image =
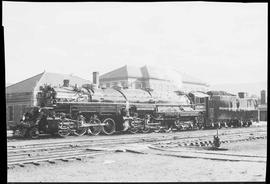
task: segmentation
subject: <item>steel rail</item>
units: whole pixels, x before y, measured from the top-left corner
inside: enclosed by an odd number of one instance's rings
[[[15,148],[24,147],[33,147],[43,145],[49,145],[54,144],[52,145],[61,144],[66,144],[74,142],[80,143],[79,142],[90,142],[106,140],[117,140],[123,136],[124,135],[121,135],[114,138],[105,136],[100,139],[96,140],[95,138],[101,138],[99,137],[91,137],[92,139],[87,138],[76,140],[68,140],[57,142],[44,142],[28,144],[20,145],[14,146],[16,145],[7,145],[8,150],[17,149]],[[140,138],[148,138],[149,136],[149,134],[132,134],[134,135],[130,135],[130,137],[124,139],[128,139],[130,138],[132,139],[139,136],[144,135],[144,136]],[[169,136],[167,135],[171,136],[167,133],[158,133],[155,135],[152,134],[151,136],[155,137],[159,137],[164,135]],[[188,134],[190,132],[176,132],[174,136],[179,136],[180,133],[180,136],[184,136],[184,134]],[[244,132],[251,132],[249,133],[256,132],[264,132],[267,130],[259,130],[255,129],[257,130],[247,131],[243,131]],[[225,134],[231,130],[222,129],[219,131],[224,131],[221,135],[225,133]],[[238,130],[240,129],[236,130],[241,132],[232,132],[235,133],[243,133],[240,131],[244,129]],[[198,133],[202,133],[203,134],[207,132],[202,131],[198,131]],[[214,131],[216,130],[212,130],[210,131]]]
[[[151,138],[147,137],[132,137],[127,139],[121,140],[117,139],[109,140],[109,142],[106,141],[109,139],[103,139],[89,142],[89,140],[76,141],[68,142],[68,144],[62,143],[56,145],[53,143],[46,145],[40,144],[32,146],[33,145],[29,145],[26,147],[17,148],[9,149],[8,151],[8,155],[11,153],[31,151],[42,151],[42,150],[46,151],[50,149],[70,148],[74,147],[91,146],[107,145],[114,144],[126,144],[144,142],[165,141],[173,140],[192,139],[197,138],[212,137],[212,135],[189,136],[187,137],[178,137],[173,135],[169,135],[171,136],[165,138],[160,136],[152,137]],[[248,132],[241,132],[240,135],[254,133],[254,132],[259,133],[258,131],[250,131]],[[239,132],[233,133],[223,133],[222,136],[239,134]],[[264,131],[259,131],[262,132],[266,132],[266,130]],[[36,146],[40,146],[41,147],[36,147]]]
[[[19,155],[19,154],[12,156],[11,154],[8,158],[8,167],[12,166],[13,165],[23,165],[27,163],[32,163],[39,166],[39,162],[46,161],[52,162],[52,160],[59,160],[83,157],[94,156],[101,154],[105,154],[114,150],[112,149],[100,149],[94,148],[90,146],[91,147],[84,147],[76,148],[67,147],[67,151],[66,149],[62,150],[54,150],[47,152],[41,152],[41,154],[30,154],[31,157],[29,159],[29,154],[23,153],[25,155]],[[187,139],[187,141],[192,142],[189,137],[184,137],[186,138],[181,138],[180,140]],[[235,133],[233,134],[229,134],[225,135],[229,137],[226,138],[232,138],[229,136],[233,136]],[[120,142],[118,144],[127,144],[130,142]],[[89,150],[95,151],[95,153],[88,153]],[[157,141],[163,142],[164,140],[162,139],[160,140],[154,140]],[[175,139],[171,140],[172,141],[180,141],[176,139]],[[204,136],[204,138],[209,137],[213,137],[208,135],[209,136]],[[187,157],[185,156],[176,156],[179,157]],[[235,141],[239,140],[241,139],[237,139]],[[196,140],[199,141],[203,141],[201,140]],[[109,144],[111,143],[107,143],[105,144]],[[230,156],[232,155],[228,155],[226,156]],[[200,156],[200,158],[204,158],[202,157]],[[203,137],[198,137],[201,138]],[[118,145],[113,145],[116,146]],[[162,148],[157,148],[160,149]],[[171,150],[166,150],[169,151]],[[225,160],[227,159],[222,159]]]
[[[191,144],[196,145],[200,145],[201,143],[206,144],[212,144],[212,141],[206,141],[207,137],[209,137],[210,136],[206,136],[203,140],[197,138],[190,140],[190,138],[188,138],[180,139],[183,142],[179,142],[179,139],[176,139],[170,140],[171,141],[167,143],[163,141],[169,141],[167,140],[154,140],[158,142],[152,145],[168,144],[171,146],[165,146],[168,147],[176,147],[172,145],[178,144],[176,145],[180,146],[184,145],[188,145],[190,146]],[[93,150],[93,145],[85,144],[87,145],[82,145],[75,147],[54,147],[54,149],[46,149],[42,148],[38,151],[44,151],[43,153],[57,152],[70,151],[77,149],[74,151],[81,150],[90,149],[92,148]],[[9,158],[16,157],[28,156],[35,155],[40,155],[40,152],[36,152],[36,149],[34,152],[32,149],[28,151],[30,152],[12,153],[10,154],[9,152],[8,156]],[[232,135],[233,134],[229,134],[225,136],[227,141],[226,142],[236,142],[234,141],[244,140],[250,139],[250,136],[245,136],[245,139],[243,139],[243,136],[241,137],[242,139],[236,139],[231,137]],[[118,142],[113,145],[115,146],[121,144],[140,143],[136,140],[133,141],[135,142]],[[104,146],[105,145],[111,144],[111,141],[110,143],[103,144],[105,143],[99,143]],[[222,143],[226,143],[224,142],[226,141],[221,141]]]

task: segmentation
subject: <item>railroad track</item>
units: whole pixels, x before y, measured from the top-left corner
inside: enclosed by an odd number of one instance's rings
[[[99,155],[117,151],[117,149],[103,149],[83,148],[74,148],[71,150],[56,150],[34,154],[14,154],[8,158],[8,169],[14,165],[18,165],[23,167],[28,164],[40,165],[40,162],[44,162],[55,163],[55,159],[56,160],[68,161],[72,159],[81,160],[82,157],[93,157]],[[260,157],[262,156],[239,155],[219,153],[214,155],[220,155],[230,157],[234,157],[233,159],[223,158],[209,157],[196,156],[196,154],[194,156],[194,151],[189,151],[185,156],[181,155],[177,157],[203,158],[221,160],[236,161],[235,157]],[[183,146],[204,146],[196,143],[200,140],[194,140],[192,141],[188,140],[189,144],[181,145],[177,142],[169,142],[170,146],[159,146],[160,142],[152,145],[150,148],[163,151],[169,151],[163,148],[172,148],[171,144],[178,145],[172,147]],[[234,139],[224,141],[223,143],[228,142],[232,142],[247,141],[253,139],[262,139],[266,138],[266,134],[265,136],[259,136],[251,138]],[[195,151],[195,153],[212,154],[213,153],[208,153],[199,151]],[[258,161],[258,158],[255,162],[265,162],[262,159]],[[206,142],[212,144],[211,141],[204,141]],[[169,152],[173,152],[171,151],[178,152],[170,149]],[[171,154],[167,154],[167,156],[174,156]],[[253,160],[247,159],[245,161],[251,161]],[[193,156],[189,154],[192,153]],[[236,158],[239,160],[240,158]],[[227,135],[230,136],[232,135]],[[167,144],[169,143],[164,143]],[[173,155],[176,156],[178,155]]]
[[[83,158],[81,157],[86,157],[90,158],[98,155],[106,154],[111,150],[95,150],[83,149],[80,149],[76,150],[63,150],[59,151],[47,152],[46,154],[26,155],[18,155],[8,158],[8,168],[15,165],[18,165],[24,168],[25,164],[29,164],[40,165],[40,161],[41,162],[55,163],[56,160],[68,161],[72,159],[80,160]]]
[[[22,142],[18,141],[17,145],[13,145],[9,141],[7,147],[8,151],[13,149],[25,147],[32,148],[43,146],[49,146],[54,145],[52,146],[62,145],[66,145],[76,143],[85,143],[83,142],[92,143],[109,140],[113,141],[115,140],[119,141],[119,139],[124,138],[125,140],[137,138],[146,139],[150,140],[149,139],[149,137],[154,138],[158,138],[162,137],[162,136],[171,138],[171,136],[175,136],[177,138],[179,138],[185,136],[191,138],[195,136],[189,136],[189,132],[176,132],[172,135],[172,134],[165,133],[149,134],[135,134],[129,135],[129,138],[123,137],[123,135],[105,136],[103,138],[99,139],[100,137],[90,137],[79,139],[67,139],[63,141],[58,141],[60,139],[57,139],[57,142],[55,140],[51,142],[49,142],[45,140],[36,140],[34,141],[39,141],[38,143],[34,143],[30,144],[29,143],[23,144]],[[245,130],[234,129],[232,134],[232,129],[223,129],[219,130],[221,132],[220,135],[233,134],[249,133],[258,132],[263,132],[267,131],[265,129]],[[196,131],[197,134],[198,132],[198,137],[204,136],[204,135],[208,136],[210,132],[206,133],[203,131]],[[215,133],[215,130],[212,130],[213,133]]]
[[[165,136],[159,134],[148,138],[150,137],[145,136],[141,137],[133,137],[124,139],[120,139],[118,137],[111,139],[107,138],[98,140],[77,140],[71,143],[66,141],[58,143],[36,144],[24,145],[16,147],[8,147],[8,168],[12,168],[12,166],[17,165],[22,166],[22,167],[26,164],[31,164],[38,165],[43,162],[55,163],[55,160],[67,161],[71,159],[75,159],[79,160],[83,157],[93,157],[102,154],[106,154],[110,152],[117,151],[117,149],[112,149],[120,145],[123,145],[135,143],[150,143],[154,142],[153,146],[160,146],[160,148],[178,146],[211,146],[212,142],[213,135],[206,135],[186,136],[186,137],[169,134]],[[253,130],[252,131],[232,132],[224,132],[220,135],[227,140],[220,141],[223,143],[237,141],[241,141],[241,139],[232,140],[231,136],[240,135],[242,139],[249,139],[251,134],[255,133],[258,134],[262,134],[259,138],[265,138],[266,130],[263,131]],[[105,147],[106,145],[106,149],[101,147]]]
[[[184,147],[182,146],[193,146],[200,147],[207,146],[211,146],[213,145],[213,141],[211,140],[202,139],[198,140],[194,139],[196,140],[178,141],[179,140],[175,141],[165,142],[159,142],[152,145],[154,145],[163,148]],[[261,135],[253,137],[252,136],[244,135],[242,136],[245,136],[240,138],[228,137],[224,137],[222,138],[226,140],[221,140],[220,143],[223,144],[241,142],[246,141],[250,141],[260,139],[266,139],[267,137],[267,135]],[[228,135],[231,136],[232,134]]]
[[[182,144],[178,142],[159,143],[153,144],[147,147],[155,151],[148,151],[148,153],[157,155],[177,157],[184,158],[188,158],[203,159],[223,161],[239,161],[250,162],[265,163],[266,165],[266,161],[267,157],[263,155],[255,155],[245,154],[241,153],[241,154],[218,152],[218,150],[228,150],[224,148],[218,148],[212,147],[213,143],[212,141],[198,141],[194,140],[196,141],[192,141],[188,144]],[[266,139],[268,135],[259,135],[257,136],[252,137],[236,138],[225,138],[225,140],[221,141],[221,144],[234,143],[238,142],[251,141],[261,139]],[[196,147],[201,147],[200,149],[196,149]]]
[[[145,136],[143,137],[133,137],[122,139],[117,138],[111,139],[91,140],[92,141],[87,140],[83,140],[71,142],[52,143],[42,144],[33,144],[16,147],[8,147],[8,156],[12,156],[16,153],[22,153],[44,151],[60,149],[69,149],[83,147],[95,147],[115,145],[126,144],[138,143],[145,142],[143,143],[156,142],[175,140],[184,140],[188,139],[186,142],[190,141],[191,139],[202,138],[208,138],[213,136],[211,135],[204,135],[183,137],[181,136],[177,136],[169,134],[170,135],[164,136],[156,136],[150,137],[150,138]],[[232,133],[228,132],[230,133],[223,133],[222,136],[227,135],[232,135],[239,134],[238,132]],[[254,133],[254,131],[246,131],[241,133],[241,135],[247,134]],[[260,133],[257,130],[256,133]],[[262,131],[263,134],[266,131]]]

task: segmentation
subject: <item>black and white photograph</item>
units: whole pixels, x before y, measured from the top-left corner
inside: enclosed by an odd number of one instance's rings
[[[266,182],[267,151],[268,45],[268,3],[218,2],[197,1],[109,2],[36,2],[2,1],[2,26],[4,34],[5,100],[6,112],[6,146],[7,182],[197,182]]]

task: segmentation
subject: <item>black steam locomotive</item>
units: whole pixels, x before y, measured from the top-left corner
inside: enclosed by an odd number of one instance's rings
[[[94,135],[102,133],[109,135],[120,131],[134,133],[140,132],[147,133],[151,131],[163,131],[167,132],[171,131],[191,129],[214,128],[225,126],[249,126],[256,116],[256,104],[254,99],[240,98],[234,95],[223,92],[217,92],[211,91],[207,93],[199,92],[192,92],[188,94],[184,94],[180,92],[160,92],[151,90],[135,89],[107,88],[98,88],[93,85],[86,84],[81,87],[53,87],[46,85],[40,87],[40,91],[37,95],[38,107],[34,107],[24,115],[17,127],[17,132],[24,136],[29,136],[36,139],[40,133],[55,134],[64,137],[71,134],[80,135],[87,133]]]

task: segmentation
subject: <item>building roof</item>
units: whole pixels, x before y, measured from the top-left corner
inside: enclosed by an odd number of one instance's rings
[[[182,79],[181,75],[178,74],[180,73],[174,73],[176,72],[172,73],[171,69],[169,72],[169,70],[162,67],[159,67],[146,65],[142,67],[141,68],[142,72],[143,70],[144,78],[153,79],[169,81],[170,79],[171,78],[172,78],[172,74],[177,74],[173,76],[174,77],[179,79],[180,80]]]
[[[126,65],[122,67],[114,70],[105,74],[101,75],[100,78],[101,81],[105,79],[106,80],[115,80],[131,78],[142,78],[143,76],[141,72],[140,68],[134,66]]]
[[[12,85],[6,87],[6,93],[13,93],[28,92],[32,92],[36,86],[38,82],[41,78],[43,76],[44,72],[42,73],[41,73],[32,77],[19,82]]]
[[[177,71],[181,74],[182,78],[182,82],[185,83],[197,84],[209,86],[208,85],[206,82],[202,81],[201,80],[189,75],[182,72]]]
[[[14,83],[5,83],[6,88],[7,87],[13,84]]]
[[[184,73],[177,70],[171,69],[166,68],[162,66],[159,67],[155,66],[147,65],[140,67],[126,65],[122,67],[107,73],[100,76],[100,80],[103,81],[115,80],[131,78],[137,78],[152,79],[168,81],[180,81],[183,83],[195,84],[200,85],[208,86],[207,83],[200,80],[196,78]]]
[[[76,83],[79,87],[80,86],[87,83],[91,83],[91,81],[83,79],[79,77],[71,75],[66,74],[52,73],[48,72],[44,72],[37,75],[19,82],[14,84],[7,87],[6,88],[6,93],[18,93],[29,92],[33,92],[35,88],[41,86],[45,84],[53,86],[63,85],[63,81],[64,79],[68,79],[70,80],[69,84],[71,85],[75,85]]]

